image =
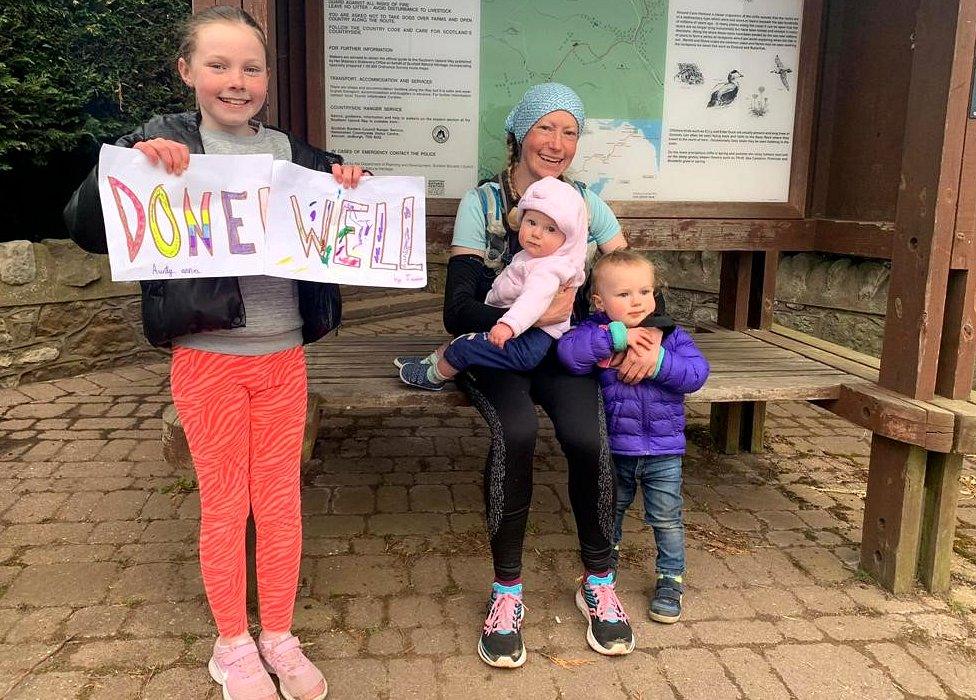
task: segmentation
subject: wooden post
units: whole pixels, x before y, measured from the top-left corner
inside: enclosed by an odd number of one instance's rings
[[[718,325],[734,330],[742,330],[746,328],[770,328],[772,321],[779,251],[727,251],[722,253],[718,305]],[[754,453],[762,452],[766,407],[766,402],[732,402],[711,405],[710,428],[716,448],[728,455],[744,450]]]
[[[779,250],[753,252],[753,268],[748,324],[750,328],[767,329],[772,327],[775,302],[775,293],[779,259]],[[751,402],[743,405],[743,431],[740,442],[743,448],[751,453],[759,453],[763,451],[763,441],[767,402]]]
[[[896,593],[908,592],[912,587],[917,564],[926,464],[926,451],[918,447],[894,441],[876,434],[872,438],[872,443],[861,545],[861,567],[886,588]]]
[[[933,398],[953,237],[969,97],[969,92],[960,87],[969,85],[974,55],[973,0],[921,0],[918,6],[911,80],[907,108],[900,191],[896,210],[891,279],[879,380],[882,386],[924,401]]]
[[[325,83],[324,26],[326,14],[324,2],[313,2],[306,5],[305,21],[306,35],[306,105],[307,139],[312,145],[322,148],[328,148],[325,126]]]
[[[946,305],[936,381],[936,392],[949,398],[967,399],[972,389],[973,368],[976,363],[976,119],[970,119],[967,123],[952,252],[952,261],[947,288]]]
[[[967,123],[952,255],[952,264],[947,285],[945,310],[936,379],[936,393],[965,401],[971,395],[974,365],[976,361],[976,251],[973,244],[976,237],[976,120],[970,118]],[[925,481],[925,504],[917,576],[925,587],[934,592],[945,592],[949,588],[960,478],[963,459],[962,454],[929,454]]]
[[[966,400],[972,390],[974,362],[976,358],[976,331],[976,270],[951,270],[947,284],[945,313],[936,380],[936,390],[938,394],[952,398]]]
[[[938,593],[947,592],[950,582],[950,569],[956,523],[956,508],[959,496],[959,480],[962,470],[963,454],[951,454],[929,453],[924,484],[924,509],[918,567],[918,578],[928,590]]]
[[[976,39],[976,0],[920,0],[916,14],[911,79],[907,103],[901,173],[892,250],[892,270],[879,379],[881,386],[927,401],[935,394],[940,350],[957,349],[969,283],[956,279],[950,291],[949,278],[969,102],[969,89]],[[893,592],[908,591],[917,573],[918,554],[923,528],[927,536],[919,575],[926,585],[942,586],[948,574],[939,568],[947,565],[946,529],[951,530],[955,501],[948,493],[956,487],[946,482],[955,460],[876,436],[872,442],[860,565]],[[949,363],[943,362],[939,389],[949,385],[949,376],[959,376]],[[923,486],[929,484],[928,508],[922,509]],[[943,349],[943,327],[948,319],[950,325]],[[952,296],[946,319],[946,300]]]
[[[265,32],[268,44],[268,53],[271,58],[269,65],[270,75],[267,96],[264,108],[257,118],[272,125],[277,125],[279,112],[278,105],[278,75],[276,70],[277,44],[276,0],[244,0],[240,4],[257,22]]]

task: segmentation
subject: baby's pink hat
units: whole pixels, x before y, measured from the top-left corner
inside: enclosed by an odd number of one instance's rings
[[[528,187],[518,202],[519,211],[533,210],[541,212],[551,217],[566,237],[566,242],[556,254],[566,254],[571,250],[581,250],[584,255],[588,233],[584,200],[576,187],[553,177],[545,177],[535,182]]]

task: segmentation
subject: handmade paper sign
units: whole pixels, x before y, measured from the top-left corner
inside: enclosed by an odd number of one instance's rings
[[[103,145],[99,163],[99,187],[113,280],[131,280],[260,275],[367,286],[420,287],[426,285],[425,181],[418,177],[367,177],[353,190],[344,190],[329,173],[318,172],[283,161],[274,162],[270,155],[190,155],[190,165],[181,176],[169,175],[160,165],[152,166],[142,152],[131,149]]]
[[[99,187],[113,280],[134,280],[251,275],[263,273],[265,241],[262,203],[266,206],[270,186],[273,158],[269,155],[191,155],[189,166],[182,176],[169,175],[162,166],[152,166],[144,154],[136,150],[106,145],[101,148],[99,163]]]
[[[421,177],[365,177],[354,190],[343,189],[330,174],[318,172],[284,161],[275,161],[270,201],[265,275],[356,285],[395,287],[423,287],[426,283],[425,204],[425,180]]]

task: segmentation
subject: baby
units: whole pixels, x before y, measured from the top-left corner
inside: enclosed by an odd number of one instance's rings
[[[548,308],[555,294],[563,287],[577,287],[583,283],[588,230],[583,198],[575,187],[553,177],[545,177],[529,186],[519,201],[520,222],[518,239],[522,248],[495,279],[485,301],[489,305],[508,309],[488,333],[474,333],[463,335],[438,348],[427,358],[400,358],[400,378],[409,385],[430,390],[439,390],[460,372],[471,366],[478,366],[527,372],[538,365],[549,351],[553,342],[569,329],[569,319],[557,324],[538,327],[533,326]]]

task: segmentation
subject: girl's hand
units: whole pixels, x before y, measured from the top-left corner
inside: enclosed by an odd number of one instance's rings
[[[627,334],[627,341],[628,349],[641,350],[649,352],[657,349],[660,345],[664,334],[660,328],[629,328]]]
[[[187,168],[189,164],[189,151],[187,145],[174,141],[161,138],[156,138],[145,141],[134,143],[133,148],[143,153],[154,167],[158,162],[162,162],[168,174],[181,175]]]
[[[341,184],[344,189],[353,189],[358,186],[360,180],[363,174],[363,168],[358,165],[347,165],[332,164],[332,173],[337,183]]]
[[[641,349],[628,349],[618,370],[618,378],[626,384],[636,384],[650,376],[655,370],[660,350],[656,347],[652,352]]]
[[[536,327],[543,327],[557,324],[567,320],[571,315],[575,298],[576,287],[566,285],[561,288],[553,298],[548,308],[539,318],[534,325]]]
[[[495,346],[500,349],[502,349],[507,341],[511,339],[514,335],[513,329],[504,323],[496,323],[487,336],[489,341]]]

